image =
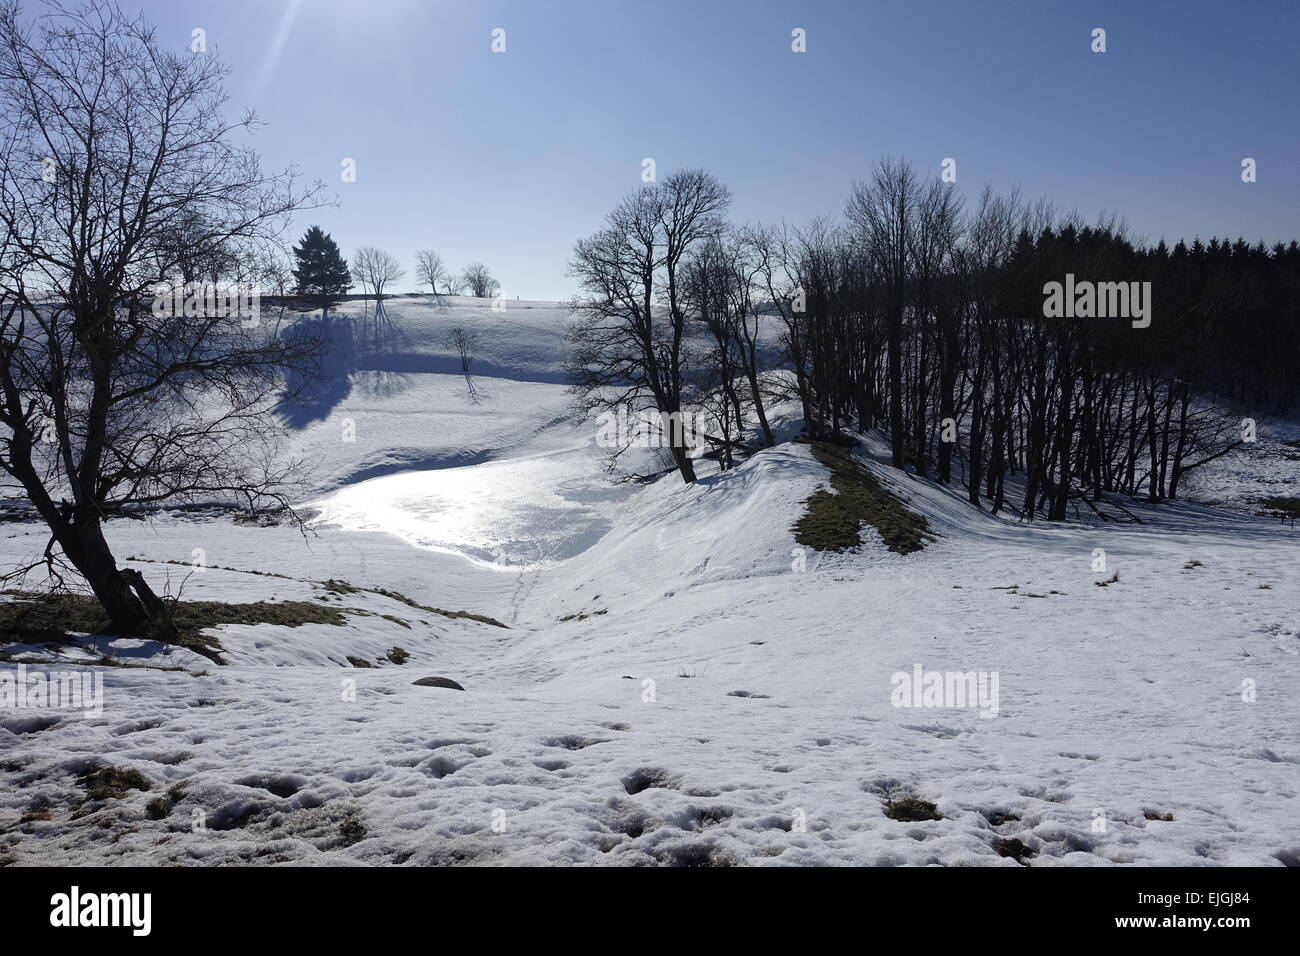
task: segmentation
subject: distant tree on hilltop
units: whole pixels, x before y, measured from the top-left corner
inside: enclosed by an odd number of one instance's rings
[[[383,302],[385,286],[402,278],[406,274],[396,258],[384,250],[369,246],[358,249],[353,261],[363,289],[369,289],[373,291],[378,302]]]
[[[488,268],[482,262],[474,262],[466,267],[463,274],[464,282],[474,297],[484,298],[492,296],[500,287],[500,283],[492,276]]]
[[[438,294],[437,285],[449,278],[446,268],[440,255],[433,250],[423,249],[416,252],[416,277],[418,285],[429,285],[431,293]]]
[[[297,264],[293,271],[296,282],[296,294],[307,298],[322,310],[323,317],[353,285],[347,262],[343,259],[336,243],[318,226],[311,226],[293,251]]]

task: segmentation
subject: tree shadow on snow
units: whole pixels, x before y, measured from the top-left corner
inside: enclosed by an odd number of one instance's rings
[[[287,425],[294,428],[301,428],[326,418],[336,406],[348,396],[351,390],[351,373],[356,365],[356,350],[351,319],[344,316],[332,315],[325,318],[304,319],[287,328],[284,334],[291,344],[319,336],[325,343],[317,361],[310,367],[291,371],[287,378],[285,391],[277,410]]]

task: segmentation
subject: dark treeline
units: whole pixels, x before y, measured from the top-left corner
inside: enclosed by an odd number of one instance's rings
[[[773,443],[766,407],[784,381],[799,400],[810,438],[831,438],[878,428],[889,438],[893,463],[945,483],[962,483],[971,502],[1032,517],[1065,518],[1070,501],[1096,502],[1109,492],[1160,501],[1177,497],[1185,475],[1240,443],[1242,415],[1224,411],[1230,404],[1258,417],[1285,410],[1296,402],[1300,360],[1300,247],[1221,242],[1140,246],[1112,219],[1089,225],[1048,205],[988,191],[968,207],[952,184],[923,178],[906,162],[886,160],[852,189],[843,223],[819,219],[800,229],[730,228],[721,223],[718,202],[688,248],[667,218],[675,243],[656,249],[652,220],[621,230],[628,218],[610,217],[614,228],[580,247],[575,264],[588,296],[576,304],[590,316],[596,304],[604,324],[579,323],[579,355],[590,359],[595,339],[633,363],[673,372],[673,411],[692,401],[710,412],[718,431],[711,439],[724,469],[738,452]],[[1045,316],[1045,283],[1065,281],[1068,273],[1080,282],[1113,283],[1110,302],[1146,309],[1146,318]],[[669,182],[657,187],[659,206],[696,224]],[[779,326],[779,357],[761,347],[759,329]],[[634,290],[635,320],[621,328],[620,294]],[[658,257],[671,246],[672,265],[656,285]],[[619,264],[635,274],[636,283],[620,285]]]

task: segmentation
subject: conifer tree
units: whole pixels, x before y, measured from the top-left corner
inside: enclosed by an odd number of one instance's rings
[[[346,260],[342,257],[337,245],[319,226],[311,226],[293,251],[297,264],[293,271],[296,281],[296,293],[309,299],[322,310],[322,318],[353,285]]]

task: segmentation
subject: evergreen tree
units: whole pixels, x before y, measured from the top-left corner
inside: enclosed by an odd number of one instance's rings
[[[322,310],[323,316],[353,285],[347,263],[332,238],[318,226],[311,226],[299,244],[292,249],[297,263],[293,271],[296,281],[296,294],[306,297]]]

